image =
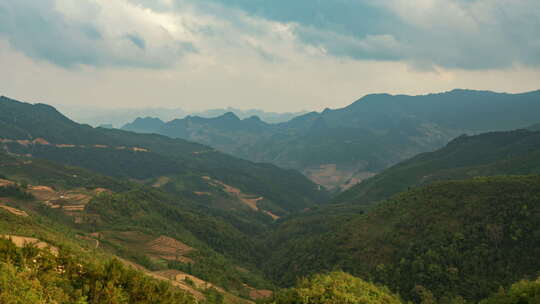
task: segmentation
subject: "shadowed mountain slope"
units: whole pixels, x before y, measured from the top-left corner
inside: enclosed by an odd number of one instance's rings
[[[161,135],[139,134],[124,131],[90,127],[73,122],[51,107],[43,104],[32,105],[1,97],[0,102],[0,136],[4,150],[20,155],[29,154],[66,164],[87,168],[106,175],[135,179],[142,183],[165,188],[171,192],[183,194],[206,193],[214,186],[207,181],[206,176],[238,189],[243,193],[264,198],[265,210],[281,214],[302,209],[323,201],[327,198],[324,191],[297,172],[290,170],[284,170],[269,164],[259,164],[235,158],[216,151],[210,147],[178,139],[172,139]]]
[[[335,110],[327,109],[320,113],[312,112],[295,118],[285,123],[267,124],[254,117],[242,120],[230,113],[214,118],[189,117],[168,122],[153,132],[203,143],[225,152],[250,160],[268,162],[287,168],[298,169],[313,180],[332,189],[344,189],[388,167],[417,154],[442,147],[450,140],[464,133],[475,134],[482,132],[510,130],[525,127],[537,122],[540,111],[540,91],[517,94],[496,93],[487,91],[454,90],[449,92],[416,96],[377,94],[365,96],[347,107]]]
[[[488,176],[506,174],[540,174],[540,132],[521,130],[516,131],[487,133],[474,136],[461,136],[455,139],[443,148],[434,152],[421,154],[398,164],[342,193],[333,200],[336,202],[362,204],[367,204],[387,198],[410,187],[422,185],[442,180],[471,178],[477,176]]]

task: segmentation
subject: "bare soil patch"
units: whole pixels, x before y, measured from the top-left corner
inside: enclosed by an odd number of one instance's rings
[[[1,204],[0,203],[0,208],[1,208],[17,216],[28,217],[29,215],[24,211],[11,207]]]
[[[145,246],[147,249],[149,255],[163,259],[168,260],[175,260],[180,261],[184,263],[193,263],[194,261],[187,257],[184,256],[195,249],[175,239],[165,236],[160,236],[160,237],[149,242]]]
[[[18,247],[23,247],[27,245],[31,245],[41,249],[46,249],[48,248],[54,255],[58,255],[58,248],[51,245],[36,238],[11,235],[0,235],[0,237],[7,238],[5,239],[9,239]]]
[[[171,180],[170,178],[166,176],[161,176],[163,177],[159,177],[156,181],[152,186],[152,187],[159,188],[169,183]]]
[[[2,187],[11,186],[15,184],[14,182],[8,180],[2,179],[0,179],[0,187]]]
[[[255,300],[267,298],[271,297],[273,294],[274,293],[270,290],[262,290],[252,289],[249,294],[250,298]]]
[[[226,184],[218,180],[212,178],[208,176],[203,176],[202,179],[206,180],[210,185],[221,188],[227,193],[231,196],[236,198],[245,205],[251,209],[255,211],[261,211],[266,214],[270,216],[275,220],[281,218],[269,211],[261,210],[258,206],[258,202],[264,199],[264,197],[256,195],[243,193],[240,189],[234,187]]]
[[[339,169],[336,164],[325,164],[319,166],[305,169],[303,173],[314,182],[329,189],[338,189],[342,191],[346,190],[349,188],[376,174],[372,172],[363,172],[358,170],[358,167],[353,167],[346,169]]]
[[[183,282],[176,281],[175,279],[172,279],[165,275],[161,275],[160,272],[152,272],[148,270],[142,266],[127,260],[117,257],[124,265],[128,266],[143,272],[148,275],[155,279],[161,280],[162,281],[166,281],[170,283],[174,286],[183,290],[189,293],[199,301],[205,301],[205,296],[194,288]]]

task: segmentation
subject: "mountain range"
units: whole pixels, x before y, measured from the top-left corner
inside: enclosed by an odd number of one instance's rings
[[[131,122],[138,117],[153,117],[165,121],[169,121],[178,118],[182,118],[188,115],[204,117],[213,117],[222,115],[229,112],[234,113],[241,118],[247,118],[253,116],[257,116],[269,123],[278,123],[287,121],[296,116],[307,113],[306,111],[283,113],[270,112],[257,109],[249,109],[245,110],[229,107],[221,109],[211,109],[200,111],[191,111],[180,108],[102,108],[85,106],[63,105],[58,105],[57,108],[76,122],[93,126],[98,126],[105,125],[118,128]]]
[[[281,167],[298,170],[315,182],[333,190],[343,190],[399,162],[422,152],[432,151],[445,145],[449,140],[462,134],[476,134],[482,132],[509,130],[526,127],[537,122],[537,114],[540,110],[540,91],[517,94],[496,93],[487,91],[455,90],[448,92],[417,96],[378,94],[366,96],[341,109],[327,109],[320,113],[313,112],[298,116],[285,123],[268,124],[256,116],[241,119],[232,112],[213,118],[190,116],[165,123],[152,118],[138,118],[132,123],[125,125],[123,129],[139,132],[160,134],[175,138],[180,138],[209,145],[221,151],[252,161],[272,163]]]

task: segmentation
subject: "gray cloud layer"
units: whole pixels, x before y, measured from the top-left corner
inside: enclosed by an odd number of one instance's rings
[[[540,62],[540,1],[534,0],[423,0],[419,1],[401,0],[333,0],[329,1],[299,0],[294,1],[278,0],[273,1],[259,0],[212,0],[230,6],[234,6],[256,15],[283,22],[294,22],[300,24],[295,31],[305,43],[322,47],[331,54],[362,60],[402,60],[407,61],[418,67],[426,67],[439,66],[447,68],[480,69],[503,68],[518,64],[539,66]]]
[[[421,69],[431,69],[435,67],[475,70],[506,68],[515,65],[540,66],[540,1],[536,0],[335,0],[208,0],[129,0],[137,8],[122,6],[123,1],[80,0],[18,0],[0,2],[0,35],[6,37],[12,46],[31,57],[51,62],[59,66],[70,67],[82,64],[94,66],[127,66],[153,68],[169,68],[185,55],[216,44],[200,42],[218,38],[222,47],[238,47],[242,44],[240,36],[261,32],[261,36],[268,35],[269,27],[261,27],[250,19],[266,20],[287,26],[294,41],[307,50],[314,48],[327,55],[358,60],[402,61]],[[213,17],[214,25],[200,23],[182,24],[183,36],[172,33],[170,29],[152,21],[152,13],[175,20],[186,15],[186,7],[190,8],[189,13],[195,12]],[[254,54],[270,61],[280,63],[280,55],[258,42],[250,45]],[[220,23],[235,27],[235,31],[226,31],[220,28]]]
[[[121,11],[115,12],[113,7],[104,7],[93,1],[78,1],[77,7],[70,11],[60,12],[57,8],[60,1],[50,0],[17,0],[0,2],[0,34],[6,37],[12,46],[31,57],[51,62],[64,67],[70,67],[82,64],[94,66],[128,66],[152,68],[161,68],[173,65],[184,53],[194,51],[194,47],[188,43],[172,39],[165,29],[161,28],[148,29],[145,33],[130,28],[129,20],[125,20]],[[108,24],[106,14],[121,13],[114,16],[119,24],[126,22],[124,26],[116,24]]]
[[[540,0],[423,0],[419,1],[397,0],[211,0],[204,1],[188,0],[130,0],[143,12],[147,9],[164,14],[181,16],[186,13],[186,7],[217,19],[236,26],[249,33],[262,30],[238,17],[238,11],[251,16],[289,25],[299,43],[319,49],[327,55],[363,60],[405,61],[416,67],[429,69],[435,67],[469,69],[488,69],[505,68],[516,64],[540,66]],[[69,1],[59,0],[18,0],[0,2],[0,33],[6,37],[14,47],[32,57],[49,61],[65,67],[81,64],[97,66],[131,66],[165,68],[174,64],[185,54],[197,50],[197,41],[224,34],[219,28],[200,24],[182,29],[192,36],[183,40],[173,36],[168,29],[142,21],[139,27],[131,28],[129,22],[122,26],[126,13],[133,9],[94,0]],[[252,49],[263,58],[278,62],[278,55],[258,45]],[[239,37],[230,36],[219,39],[233,41]]]

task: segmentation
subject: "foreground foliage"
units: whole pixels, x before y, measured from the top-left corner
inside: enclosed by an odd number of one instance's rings
[[[321,274],[308,278],[301,279],[295,288],[285,290],[279,293],[269,302],[273,304],[317,304],[321,303],[330,304],[401,304],[400,299],[389,291],[386,287],[381,287],[352,276],[343,272],[333,272],[328,274]]]
[[[540,303],[540,277],[536,281],[532,281],[524,280],[514,284],[507,290],[501,289],[498,293],[487,299],[480,302],[480,304],[531,304]]]
[[[84,259],[74,253],[61,249],[57,255],[52,254],[49,250],[26,246],[18,249],[9,239],[0,239],[0,302],[5,304],[26,303],[44,304],[49,303],[97,304],[148,303],[195,303],[194,299],[183,291],[174,288],[169,284],[152,279],[133,269],[125,267],[117,260],[100,261]]]
[[[275,294],[273,298],[265,301],[263,303],[274,304],[399,304],[412,303],[403,301],[386,287],[367,282],[341,271],[336,271],[326,274],[318,274],[308,278],[303,278],[299,280],[294,288],[285,289]],[[437,301],[431,292],[421,286],[416,286],[415,291],[417,294],[417,299],[413,302],[424,304],[438,304],[442,303],[461,304],[473,303],[484,304],[535,304],[540,303],[540,277],[535,281],[522,280],[516,283],[506,290],[502,288],[495,294],[479,302],[474,301],[468,302],[460,297],[456,297],[447,301]]]

